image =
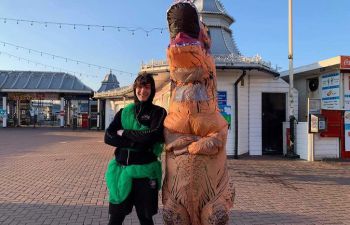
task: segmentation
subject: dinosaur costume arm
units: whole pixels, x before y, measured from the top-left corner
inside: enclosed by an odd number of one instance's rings
[[[207,137],[202,137],[190,134],[186,134],[172,133],[167,130],[165,131],[166,143],[166,151],[173,151],[175,155],[179,155],[189,153],[189,154],[210,155],[214,155],[218,153],[220,148],[221,150],[226,139],[227,133],[227,128],[225,127],[218,132],[210,133]]]

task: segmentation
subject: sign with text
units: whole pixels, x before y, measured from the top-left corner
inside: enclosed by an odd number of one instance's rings
[[[344,133],[345,145],[345,151],[350,151],[350,111],[344,111],[344,129],[345,135]]]
[[[56,93],[8,93],[8,98],[11,100],[57,100],[59,99],[59,95]]]
[[[227,92],[225,91],[218,91],[217,94],[218,101],[218,105],[227,105]]]
[[[346,110],[350,110],[350,73],[345,73],[344,75],[343,73],[344,86],[343,84],[344,90],[344,109]]]
[[[316,99],[308,98],[308,114],[320,114],[321,112],[321,99]]]
[[[340,98],[339,94],[340,90],[340,75],[339,71],[334,73],[322,75],[322,80],[321,78],[322,84],[322,109],[340,109]]]
[[[350,71],[350,56],[341,56],[340,70],[341,69],[349,69]]]

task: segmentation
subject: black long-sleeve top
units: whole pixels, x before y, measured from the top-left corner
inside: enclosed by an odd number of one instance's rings
[[[163,124],[166,114],[165,109],[161,107],[148,102],[139,102],[135,104],[135,114],[139,123],[149,127],[149,130],[140,131],[138,130],[127,130],[122,127],[121,116],[123,109],[120,109],[107,129],[105,135],[105,143],[116,147],[115,154],[116,159],[121,165],[140,164],[144,164],[149,163],[157,159],[151,150],[151,147],[157,142],[164,142],[163,129],[164,129]],[[117,135],[117,130],[124,130],[122,136]],[[124,148],[132,148],[136,150],[131,152],[123,149]]]

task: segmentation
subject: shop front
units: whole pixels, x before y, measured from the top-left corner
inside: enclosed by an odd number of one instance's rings
[[[331,158],[350,159],[350,56],[339,56],[325,60],[312,64],[294,69],[295,73],[294,86],[299,92],[299,123],[297,132],[301,133],[297,142],[297,147],[299,151],[304,152],[305,158],[311,161],[315,160]]]
[[[89,111],[89,104],[93,91],[74,76],[65,73],[43,72],[21,71],[0,71],[0,117],[1,127],[24,127],[28,126],[39,127],[58,127],[71,126],[73,123],[73,119],[81,115],[88,115]]]

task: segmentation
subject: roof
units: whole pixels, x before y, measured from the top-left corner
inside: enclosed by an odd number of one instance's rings
[[[234,19],[229,15],[227,13],[224,7],[220,1],[221,0],[194,0],[193,2],[195,5],[198,11],[202,13],[206,13],[211,14],[211,13],[216,14],[221,14],[226,17],[226,19],[232,23],[234,22]]]
[[[130,99],[134,97],[133,89],[133,85],[129,85],[129,86],[120,87],[115,89],[113,89],[106,91],[99,92],[95,92],[93,97],[97,99],[100,98],[111,98],[116,99],[120,98],[121,99],[125,97],[126,99]]]
[[[234,41],[232,36],[231,31],[229,32],[225,29],[219,26],[211,26],[210,28],[209,26],[210,35],[212,40],[212,44],[210,49],[212,54],[215,55],[231,55],[229,54],[241,55],[241,54],[236,45],[235,41]]]
[[[106,75],[104,79],[101,83],[102,83],[100,88],[99,88],[97,92],[102,92],[107,91],[113,89],[120,88],[119,83],[116,76],[110,72],[110,73]]]
[[[294,68],[293,69],[293,75],[299,76],[303,74],[304,73],[313,71],[318,70],[318,71],[322,68],[330,67],[338,65],[341,63],[341,56],[338,56],[331,58],[317,62],[310,64]],[[282,71],[280,76],[283,77],[289,76],[289,70],[285,70],[287,71]]]
[[[28,71],[0,71],[0,92],[41,92],[64,93],[84,93],[89,94],[93,92],[93,90],[84,84],[76,77],[67,73],[59,72],[50,72]]]
[[[214,55],[231,55],[229,54],[241,55],[240,51],[239,51],[233,38],[233,33],[229,26],[234,23],[234,19],[229,15],[227,13],[222,4],[219,0],[195,0],[193,2],[197,9],[200,17],[203,22],[208,26],[212,42],[211,49],[211,53]]]

